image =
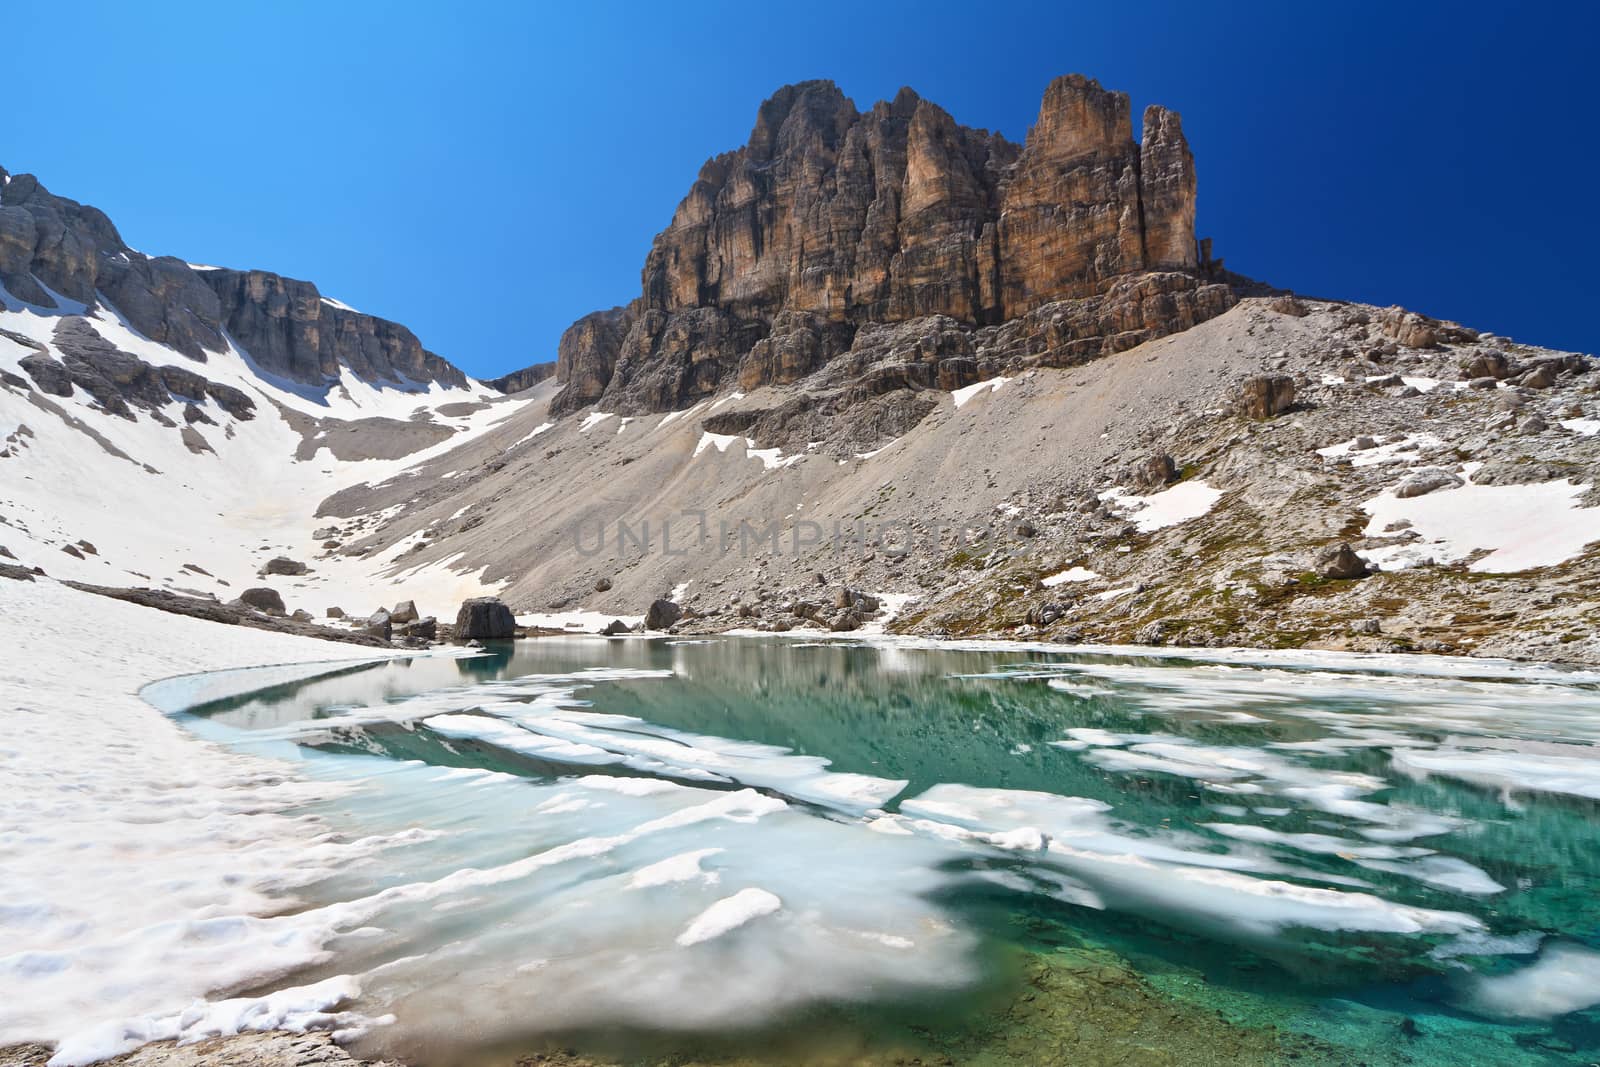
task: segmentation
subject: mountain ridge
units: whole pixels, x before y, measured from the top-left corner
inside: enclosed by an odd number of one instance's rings
[[[1196,171],[1178,113],[1155,104],[1144,109],[1141,142],[1133,139],[1129,97],[1074,73],[1051,81],[1023,146],[990,131],[966,127],[908,88],[862,112],[830,80],[812,80],[783,87],[761,104],[747,144],[707,160],[645,260],[639,296],[622,308],[583,317],[562,336],[556,377],[565,387],[552,410],[562,414],[594,403],[629,415],[672,409],[709,395],[734,377],[743,389],[797,380],[851,351],[862,328],[937,316],[974,331],[1018,321],[1048,305],[1063,304],[1070,326],[1051,335],[1035,329],[1017,346],[975,344],[927,357],[909,385],[960,387],[1003,365],[1059,363],[1125,348],[1220,313],[1231,305],[1233,281],[1194,234]]]
[[[128,246],[109,217],[98,209],[49,192],[34,174],[11,174],[0,166],[0,283],[13,297],[33,306],[54,309],[60,296],[88,307],[108,299],[139,333],[199,364],[227,349],[224,332],[238,342],[264,371],[302,384],[321,385],[339,377],[341,366],[368,383],[397,385],[438,383],[446,387],[466,387],[467,376],[444,358],[425,349],[409,328],[381,317],[363,314],[322,295],[314,284],[263,270],[241,270],[192,264],[171,256],[151,257]]]

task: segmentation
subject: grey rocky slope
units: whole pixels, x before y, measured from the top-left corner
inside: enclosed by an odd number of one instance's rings
[[[503,595],[520,613],[576,610],[635,616],[674,587],[699,615],[678,623],[684,629],[810,625],[791,610],[796,603],[830,607],[840,587],[911,598],[889,626],[903,632],[1067,640],[1445,651],[1596,662],[1600,654],[1591,623],[1600,597],[1600,561],[1582,542],[1600,515],[1589,489],[1600,475],[1600,379],[1593,360],[1513,343],[1394,310],[1324,301],[1248,297],[1213,321],[1071,369],[1035,368],[965,395],[926,389],[927,415],[897,438],[845,423],[831,437],[796,449],[709,429],[783,406],[810,384],[727,393],[684,412],[630,418],[601,412],[552,419],[545,409],[554,386],[493,433],[424,465],[402,483],[353,489],[323,503],[327,515],[391,514],[385,526],[351,548],[369,552],[421,532],[425,559],[463,554],[508,583]],[[1456,492],[1469,514],[1519,506],[1521,485],[1546,501],[1527,523],[1574,522],[1578,540],[1558,562],[1505,573],[1479,567],[1502,540],[1490,531],[1459,529],[1460,545],[1441,544],[1440,529],[1375,529],[1364,507],[1427,467],[1462,482],[1413,499],[1448,504]],[[1103,496],[1115,488],[1148,499],[1171,477],[1182,493],[1205,487],[1217,494],[1206,514],[1142,533],[1134,502]],[[1262,419],[1245,410],[1263,374],[1289,380],[1294,406]],[[1343,577],[1324,557],[1344,543],[1382,566],[1368,577]],[[1093,576],[1046,586],[1041,580],[1076,568]],[[716,542],[723,522],[735,533],[724,551]],[[762,535],[776,521],[778,552]],[[712,539],[699,542],[701,512]]]

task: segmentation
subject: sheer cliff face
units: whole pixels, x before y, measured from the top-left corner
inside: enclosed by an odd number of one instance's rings
[[[1133,140],[1128,97],[1075,74],[1055,80],[1045,95],[1037,122],[1021,148],[997,134],[960,127],[941,109],[906,89],[862,114],[830,81],[787,86],[762,105],[747,146],[708,161],[646,259],[641,296],[598,331],[591,315],[563,339],[558,377],[570,386],[557,405],[566,411],[600,399],[620,410],[670,408],[707,394],[735,374],[746,385],[797,380],[849,347],[859,326],[938,315],[978,327],[1008,322],[1051,302],[1099,297],[1130,273],[1198,270],[1194,233],[1194,166],[1176,114],[1155,106],[1145,111],[1143,145]]]
[[[106,300],[140,333],[198,362],[226,349],[225,331],[265,372],[318,386],[341,374],[341,367],[372,383],[438,382],[449,387],[465,385],[465,374],[442,358],[426,350],[407,327],[326,301],[313,284],[266,272],[194,267],[174,257],[150,257],[129,248],[109,219],[97,209],[51,194],[31,175],[9,175],[0,168],[0,283],[16,299],[53,308],[57,303],[51,292],[86,305]]]

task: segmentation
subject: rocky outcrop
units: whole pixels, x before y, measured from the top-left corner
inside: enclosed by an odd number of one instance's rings
[[[735,380],[742,390],[798,381],[863,347],[858,334],[888,324],[938,322],[967,335],[1049,313],[1020,328],[1022,353],[1009,348],[994,359],[1051,356],[1060,364],[1114,352],[1210,318],[1236,302],[1194,240],[1195,168],[1177,113],[1152,105],[1144,114],[1142,144],[1133,140],[1128,97],[1071,74],[1050,84],[1027,142],[1019,148],[998,134],[966,128],[909,89],[863,113],[829,81],[785,86],[761,106],[747,145],[708,161],[646,258],[640,295],[631,305],[581,318],[562,338],[556,377],[565,387],[551,409],[559,415],[598,401],[608,412],[635,413],[684,407]],[[961,370],[938,368],[911,389],[965,384]],[[940,356],[973,359],[982,342],[970,339]],[[867,362],[898,362],[882,349]]]
[[[1322,579],[1345,580],[1366,577],[1369,573],[1369,568],[1365,560],[1347,543],[1339,543],[1334,545],[1324,546],[1314,553],[1312,561],[1312,571]]]
[[[1271,418],[1292,408],[1295,398],[1294,378],[1286,375],[1262,375],[1251,377],[1242,383],[1238,403],[1239,412],[1248,418],[1262,420]]]
[[[1194,269],[1200,264],[1194,230],[1197,181],[1193,158],[1183,133],[1179,114],[1158,105],[1151,105],[1144,111],[1140,161],[1140,199],[1143,216],[1145,265],[1150,268],[1174,270]]]
[[[581,318],[564,332],[559,342],[555,373],[558,382],[565,386],[552,405],[552,414],[562,414],[579,408],[599,399],[610,381],[633,322],[632,309],[618,307],[605,311],[594,312]]]
[[[263,370],[297,381],[318,384],[338,375],[342,366],[366,381],[397,384],[438,382],[447,386],[465,386],[465,375],[442,358],[424,349],[411,331],[397,323],[352,311],[322,297],[315,285],[266,272],[216,269],[200,272],[218,298],[223,323],[230,334]]]
[[[18,364],[41,392],[64,397],[72,396],[76,387],[84,390],[108,413],[132,419],[130,404],[154,411],[176,399],[196,401],[209,397],[236,418],[247,420],[254,416],[254,401],[239,389],[213,382],[186,368],[175,366],[156,366],[120,350],[99,335],[87,318],[69,316],[58,319],[51,339],[63,358],[59,362],[45,353],[26,356]]]
[[[407,328],[324,299],[312,283],[284,278],[270,272],[198,268],[173,257],[151,257],[128,247],[110,220],[97,209],[49,193],[34,175],[13,175],[0,189],[0,284],[16,299],[53,309],[60,305],[52,293],[89,306],[105,299],[141,334],[199,362],[227,348],[224,330],[265,371],[303,383],[321,385],[344,369],[372,383],[465,386],[466,375],[442,358],[426,350]]]
[[[286,614],[285,605],[281,596],[277,591],[267,587],[257,587],[244,590],[237,599],[238,604],[275,616],[282,616]]]
[[[493,379],[488,379],[483,383],[502,393],[510,395],[524,391],[555,375],[556,371],[556,363],[552,361],[535,364]]]

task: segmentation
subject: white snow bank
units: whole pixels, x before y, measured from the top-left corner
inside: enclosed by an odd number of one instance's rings
[[[767,471],[789,467],[805,458],[804,452],[784,458],[779,448],[759,449],[751,438],[743,438],[738,435],[725,435],[704,431],[693,453],[693,457],[698,457],[713,447],[720,453],[724,453],[735,444],[742,441],[747,458],[759,459]]]
[[[1317,454],[1325,459],[1332,460],[1348,457],[1352,465],[1359,467],[1398,462],[1417,462],[1424,454],[1444,448],[1444,442],[1438,437],[1430,433],[1412,433],[1399,438],[1389,439],[1381,437],[1373,438],[1377,442],[1373,447],[1365,449],[1355,449],[1355,439],[1316,450]]]
[[[1593,436],[1600,432],[1600,418],[1577,418],[1564,420],[1559,423],[1562,427],[1584,436]]]
[[[531,431],[519,440],[513,443],[507,451],[513,449],[547,431],[555,425],[553,422],[546,421],[537,426]]]
[[[1119,514],[1134,521],[1140,532],[1148,533],[1207,515],[1222,495],[1222,491],[1209,486],[1204,480],[1197,479],[1180,483],[1155,494],[1144,497],[1130,495],[1118,487],[1100,494],[1100,498],[1111,504]]]
[[[4,514],[7,548],[25,562],[47,564],[51,575],[115,586],[146,585],[206,591],[227,599],[254,580],[260,565],[275,554],[310,561],[322,551],[313,531],[329,522],[314,515],[320,500],[355,483],[382,483],[499,425],[530,401],[503,398],[490,403],[481,384],[453,388],[409,382],[379,388],[346,371],[335,381],[311,387],[264,373],[231,343],[197,369],[206,379],[238,389],[254,400],[254,418],[238,421],[211,398],[196,404],[214,423],[186,427],[200,435],[209,451],[192,452],[177,428],[185,425],[183,400],[171,399],[157,414],[140,409],[132,421],[103,412],[82,389],[43,408],[13,391],[0,391],[0,437],[25,424],[31,433],[6,461]],[[467,597],[498,591],[475,575],[438,567],[409,577],[403,592],[394,589],[395,558],[380,552],[366,557],[333,555],[315,560],[311,574],[273,581],[291,607],[347,606],[387,589],[439,612]],[[305,460],[294,459],[306,443],[296,425],[299,416],[344,419],[423,417],[457,432],[402,459],[345,461],[321,446]],[[189,363],[173,350],[138,334],[107,305],[92,314],[92,329],[119,348],[158,366]],[[0,311],[0,327],[51,345],[60,313],[25,308]],[[99,553],[79,560],[62,552],[61,545],[81,539],[92,541]],[[434,409],[446,403],[473,403],[470,416],[442,420]],[[28,349],[0,343],[0,369],[12,369]]]
[[[1485,549],[1490,553],[1468,567],[1477,572],[1506,573],[1559,564],[1577,556],[1589,544],[1600,539],[1600,508],[1579,508],[1578,501],[1591,486],[1555,481],[1520,485],[1468,485],[1409,498],[1397,498],[1391,489],[1361,505],[1371,517],[1364,535],[1379,536],[1394,523],[1405,519],[1422,540],[1361,553],[1365,558],[1382,566],[1402,569],[1407,560],[1428,556],[1441,565],[1458,561]]]
[[[1099,577],[1098,573],[1081,566],[1075,566],[1040,579],[1042,586],[1049,588],[1067,583],[1087,581],[1095,579]]]
[[[79,592],[44,579],[33,582],[0,581],[0,701],[8,723],[0,758],[9,790],[0,821],[0,877],[7,898],[0,912],[0,972],[7,999],[0,1020],[0,1045],[25,1041],[68,1042],[66,1063],[77,1063],[108,1047],[104,1020],[146,1019],[164,1037],[187,1005],[214,989],[244,985],[319,960],[322,946],[309,938],[275,936],[257,916],[281,909],[285,894],[345,867],[385,842],[335,843],[317,821],[290,809],[343,790],[296,779],[281,763],[230,753],[205,743],[134,695],[149,680],[203,669],[274,663],[393,658],[390,653],[190,619]],[[84,670],[84,618],[117,637],[114,653],[96,657],[93,670]],[[269,1017],[295,1026],[292,1008],[280,998],[255,1009],[236,1002],[226,1013],[247,1023]],[[215,1004],[179,1029],[220,1026]]]
[[[278,990],[259,997],[232,998],[215,1002],[199,1000],[182,1011],[149,1019],[110,1022],[62,1042],[48,1062],[49,1067],[79,1067],[131,1051],[147,1042],[167,1040],[187,1043],[249,1031],[281,1030],[302,1033],[312,1030],[329,1030],[352,1038],[367,1027],[369,1020],[355,1013],[333,1013],[331,1009],[360,995],[360,983],[354,976],[339,975],[305,986]]]
[[[998,376],[961,388],[952,391],[951,395],[955,405],[959,409],[979,394],[986,391],[997,391],[1012,379],[1002,376]]]

